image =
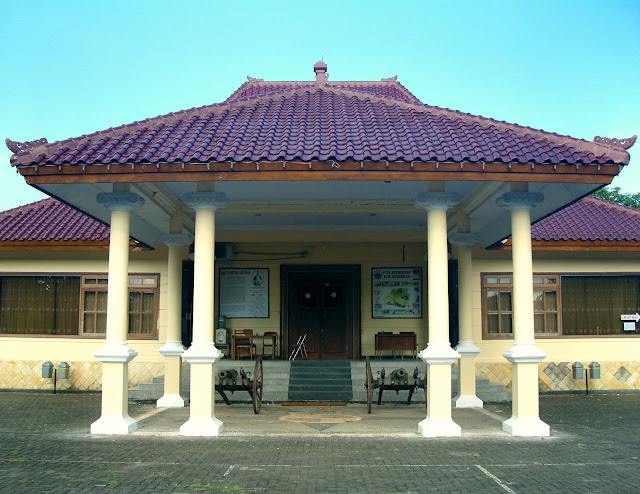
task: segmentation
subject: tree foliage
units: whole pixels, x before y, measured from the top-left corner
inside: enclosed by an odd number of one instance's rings
[[[623,205],[637,209],[640,209],[640,192],[636,193],[624,193],[620,192],[620,187],[605,187],[591,194],[592,196],[600,198]]]

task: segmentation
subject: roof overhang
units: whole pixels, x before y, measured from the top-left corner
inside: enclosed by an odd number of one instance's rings
[[[157,247],[162,236],[169,232],[170,217],[180,208],[185,211],[184,227],[189,233],[194,231],[194,213],[186,208],[181,199],[185,193],[196,191],[197,182],[216,182],[216,191],[227,193],[229,206],[216,212],[216,228],[223,231],[256,230],[303,230],[426,231],[426,213],[414,207],[415,196],[427,190],[427,182],[444,182],[446,191],[458,193],[463,199],[459,207],[470,219],[471,232],[476,234],[484,248],[510,236],[510,211],[497,206],[496,199],[510,189],[510,183],[527,182],[529,191],[544,193],[545,200],[531,211],[533,223],[609,183],[619,171],[619,165],[512,165],[501,163],[357,163],[315,162],[307,163],[222,163],[171,165],[107,165],[46,167],[18,168],[29,184],[107,224],[110,220],[110,212],[96,202],[97,193],[111,191],[113,183],[131,183],[131,189],[145,199],[145,205],[132,211],[130,236],[147,245]],[[456,212],[450,209],[448,223],[450,233],[456,230]]]

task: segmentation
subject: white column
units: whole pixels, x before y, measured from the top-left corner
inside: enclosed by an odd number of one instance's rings
[[[439,192],[419,193],[415,203],[415,207],[427,210],[428,242],[428,327],[429,341],[427,347],[419,353],[419,357],[427,364],[427,417],[418,424],[418,431],[424,437],[461,436],[461,427],[451,419],[451,365],[461,356],[450,345],[449,337],[448,292],[448,262],[446,213],[447,209],[459,203],[459,196],[453,193]]]
[[[511,209],[513,276],[513,324],[514,346],[502,355],[512,364],[513,394],[512,417],[503,423],[503,429],[515,436],[550,436],[550,427],[539,419],[539,409],[538,364],[548,355],[536,346],[534,334],[533,281],[530,210],[545,199],[543,194],[526,192],[507,192],[497,199],[497,205]]]
[[[449,241],[457,247],[458,267],[458,304],[459,342],[455,349],[461,356],[459,367],[458,393],[452,400],[453,406],[457,408],[483,408],[483,401],[476,396],[475,358],[480,352],[480,348],[474,343],[472,324],[473,320],[472,297],[472,259],[471,246],[478,241],[476,235],[466,232],[458,232],[449,236]]]
[[[128,414],[128,363],[138,354],[127,345],[128,325],[128,269],[130,214],[132,208],[144,204],[144,200],[135,193],[129,192],[114,192],[97,194],[97,202],[111,209],[108,284],[106,343],[93,354],[102,364],[102,402],[101,417],[91,425],[91,434],[126,434],[135,430],[138,424]]]
[[[191,366],[190,399],[190,419],[180,427],[180,434],[188,436],[217,436],[222,432],[223,423],[214,416],[214,399],[215,393],[214,362],[222,357],[222,353],[214,346],[214,283],[215,209],[226,206],[227,201],[225,193],[207,192],[186,193],[182,201],[196,210],[194,255],[193,341],[191,346],[182,356]]]
[[[164,394],[157,402],[157,408],[182,408],[188,400],[182,394],[182,355],[185,351],[181,339],[182,286],[182,261],[181,252],[183,247],[192,243],[194,237],[185,233],[172,233],[162,237],[161,241],[169,247],[168,258],[167,297],[167,326],[166,341],[159,351],[165,358]]]

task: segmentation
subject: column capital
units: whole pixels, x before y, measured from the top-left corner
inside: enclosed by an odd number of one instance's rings
[[[217,349],[212,342],[195,342],[182,354],[182,358],[190,364],[213,364],[224,355]]]
[[[513,364],[537,364],[547,357],[547,353],[537,347],[535,342],[514,342],[514,346],[503,354],[503,357]]]
[[[460,354],[456,350],[452,349],[448,342],[433,342],[428,343],[427,347],[418,354],[419,358],[429,365],[451,365],[460,358]]]
[[[185,352],[185,348],[180,341],[166,341],[164,345],[158,350],[163,356],[170,356],[168,357],[181,356]]]
[[[459,341],[458,345],[455,347],[455,351],[457,351],[461,356],[466,358],[473,357],[477,356],[482,350],[472,341]]]
[[[469,247],[479,242],[477,235],[471,233],[463,232],[457,232],[449,235],[449,242],[454,245],[458,246]]]
[[[137,352],[129,347],[126,342],[113,342],[107,341],[103,347],[94,352],[93,356],[102,363],[127,363],[137,356]]]
[[[171,233],[161,236],[160,242],[164,243],[170,247],[181,247],[189,245],[193,242],[193,235],[186,233]]]
[[[544,194],[537,192],[507,192],[496,199],[496,204],[500,207],[506,207],[512,210],[530,210],[537,205],[544,201]]]
[[[144,199],[134,192],[102,192],[97,194],[96,199],[98,204],[101,204],[113,211],[114,210],[124,210],[131,211],[133,208],[141,206],[145,203]]]
[[[425,192],[417,195],[414,205],[417,209],[434,210],[446,210],[457,205],[461,202],[461,197],[459,194],[451,192]]]
[[[215,210],[227,207],[227,196],[225,193],[217,192],[190,192],[183,195],[183,202],[188,206],[196,210]]]

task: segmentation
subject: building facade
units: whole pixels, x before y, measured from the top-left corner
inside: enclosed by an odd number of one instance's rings
[[[66,360],[72,363],[71,387],[103,390],[103,411],[93,433],[127,433],[136,427],[126,408],[126,387],[163,373],[168,384],[162,406],[185,406],[178,385],[182,359],[191,365],[191,417],[180,430],[185,435],[218,435],[222,428],[213,411],[213,371],[221,353],[213,343],[217,315],[227,316],[229,327],[277,332],[280,357],[286,357],[300,336],[306,334],[310,358],[355,359],[374,354],[377,332],[415,332],[421,359],[427,363],[428,411],[418,430],[425,436],[461,434],[451,417],[451,365],[460,365],[460,388],[452,406],[482,406],[475,394],[475,376],[482,376],[513,390],[513,416],[503,427],[515,435],[549,435],[549,428],[538,418],[538,391],[579,390],[582,384],[570,378],[571,362],[600,362],[601,378],[592,385],[604,389],[638,389],[637,330],[618,318],[638,311],[640,237],[636,212],[583,196],[609,183],[629,161],[627,149],[636,141],[598,138],[591,142],[425,105],[393,78],[372,82],[329,82],[324,62],[314,65],[315,82],[268,82],[251,78],[223,103],[175,113],[60,142],[9,143],[13,164],[29,183],[64,203],[42,203],[5,213],[6,223],[34,224],[16,217],[42,214],[58,231],[4,237],[0,258],[2,320],[1,387],[42,386],[31,377],[43,360]],[[49,314],[37,317],[26,301],[36,290]],[[84,213],[83,220],[64,221],[78,210]],[[591,232],[587,227],[597,219],[605,224]],[[59,231],[81,223],[79,231]]]

